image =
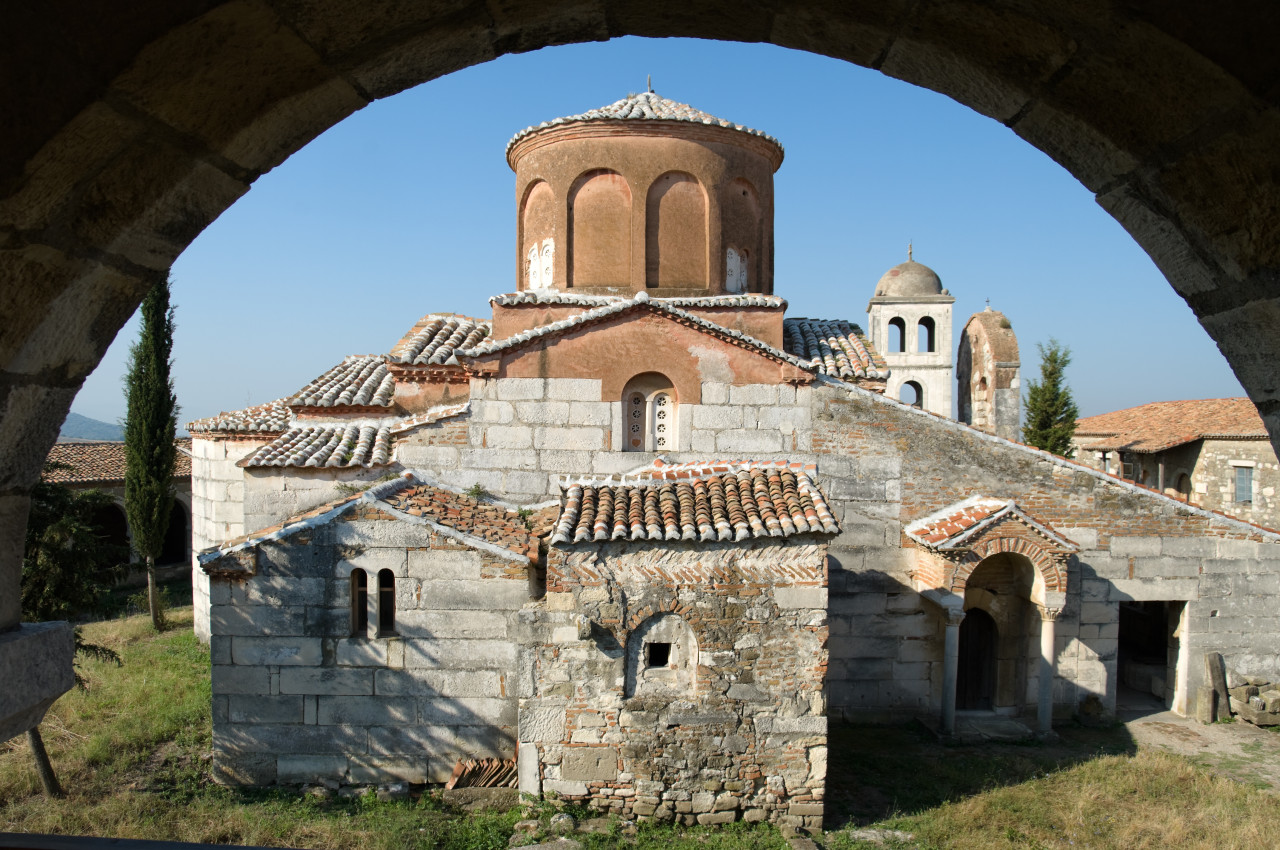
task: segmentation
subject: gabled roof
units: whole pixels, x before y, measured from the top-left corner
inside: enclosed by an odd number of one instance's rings
[[[124,481],[126,466],[125,443],[116,441],[69,441],[56,443],[50,451],[46,459],[47,463],[57,464],[59,468],[47,469],[42,473],[42,480],[53,483],[68,484],[118,483]],[[189,478],[191,474],[190,438],[175,440],[179,450],[176,455],[173,477],[177,479]]]
[[[389,356],[390,360],[396,363],[418,365],[444,365],[457,349],[470,348],[479,344],[492,333],[491,323],[464,316],[449,314],[429,314],[419,320],[414,326],[392,349]]]
[[[884,361],[871,345],[858,325],[842,320],[830,320],[799,318],[788,318],[783,321],[785,350],[797,357],[810,363],[811,367],[830,377],[845,380],[860,378],[884,378],[888,376],[888,369]]]
[[[193,421],[187,424],[188,431],[198,434],[221,432],[270,435],[279,433],[287,427],[292,415],[285,399],[279,399],[237,411],[223,412],[215,416]]]
[[[512,350],[537,341],[576,331],[580,327],[605,321],[629,312],[645,311],[667,316],[680,322],[697,328],[737,346],[808,371],[816,371],[811,364],[744,333],[727,328],[671,305],[667,301],[650,298],[646,292],[640,292],[634,298],[617,300],[560,320],[516,334],[503,340],[488,341],[468,350],[459,350],[455,356],[459,361],[486,357]]]
[[[1078,546],[1046,525],[1032,518],[1012,501],[980,496],[973,496],[920,519],[908,525],[904,531],[909,538],[932,549],[943,551],[968,548],[968,544],[984,531],[1008,519],[1020,522],[1041,535],[1053,548],[1069,552],[1078,551]]]
[[[378,355],[353,355],[345,358],[342,362],[311,382],[287,402],[292,406],[324,407],[355,406],[375,406],[390,407],[395,388],[394,378],[389,371],[383,357]]]
[[[1256,408],[1248,398],[1217,399],[1156,402],[1078,420],[1075,435],[1080,438],[1093,437],[1098,439],[1080,441],[1087,448],[1097,450],[1122,450],[1143,453],[1159,452],[1200,439],[1268,439],[1268,433]]]
[[[612,295],[588,295],[551,289],[524,291],[491,296],[489,300],[490,305],[509,306],[532,304],[547,304],[592,307],[630,301],[631,297]],[[739,308],[744,307],[786,308],[787,301],[780,296],[751,293],[696,296],[669,298],[654,298],[653,300],[675,307]]]
[[[520,130],[509,142],[506,149],[509,156],[512,147],[525,137],[547,128],[578,122],[619,121],[675,121],[723,127],[763,138],[782,148],[777,139],[761,131],[753,129],[718,118],[688,105],[664,98],[651,91],[631,95],[608,105],[579,114],[559,118]]]
[[[757,463],[751,461],[660,468],[623,478],[567,479],[562,483],[563,505],[551,539],[552,545],[611,540],[650,541],[741,541],[754,538],[783,538],[806,533],[836,534],[839,530],[822,493],[809,476],[810,467],[782,462]]]
[[[360,505],[373,506],[397,520],[421,526],[454,539],[463,544],[516,562],[531,563],[537,556],[537,537],[526,525],[518,510],[502,506],[491,506],[465,495],[431,485],[408,473],[395,479],[378,484],[365,491],[334,500],[288,518],[277,524],[228,541],[199,553],[197,560],[203,571],[212,574],[251,574],[254,570],[238,557],[265,542],[282,540],[300,532],[327,524]]]

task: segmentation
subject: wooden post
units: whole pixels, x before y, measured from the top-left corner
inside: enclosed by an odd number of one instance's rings
[[[64,794],[49,759],[37,725],[27,732],[28,741],[31,748],[41,782],[46,795],[52,798],[62,798]]]

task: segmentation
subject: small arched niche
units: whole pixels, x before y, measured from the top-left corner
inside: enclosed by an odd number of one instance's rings
[[[900,391],[899,399],[905,403],[915,407],[923,407],[925,402],[924,395],[924,389],[918,382],[912,381],[907,381],[902,384]]]
[[[648,696],[690,697],[695,695],[698,646],[693,630],[681,616],[673,613],[662,613],[650,617],[632,632],[627,645],[625,697]]]
[[[669,172],[656,179],[648,191],[646,206],[646,287],[707,288],[707,202],[703,187],[692,175],[681,172]]]
[[[529,189],[524,200],[521,218],[521,241],[524,259],[522,279],[519,284],[520,290],[552,288],[554,272],[547,264],[554,259],[554,193],[545,181],[537,181]]]
[[[623,437],[622,450],[636,452],[678,451],[678,399],[672,381],[661,373],[647,372],[635,376],[625,385],[622,395]]]
[[[762,216],[756,189],[744,179],[736,179],[725,188],[721,206],[722,228],[722,243],[725,247],[726,262],[724,291],[728,293],[761,292],[759,259],[761,255]]]
[[[936,352],[936,326],[933,318],[927,316],[920,319],[917,325],[917,342],[916,351],[922,353],[932,353]]]
[[[631,191],[626,179],[618,173],[608,170],[593,170],[578,177],[570,190],[568,199],[570,228],[568,265],[569,287],[629,285],[631,258]]]

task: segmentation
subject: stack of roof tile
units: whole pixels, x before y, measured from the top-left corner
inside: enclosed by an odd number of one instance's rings
[[[294,406],[329,407],[349,405],[390,407],[395,388],[394,378],[389,371],[383,357],[374,355],[354,356],[347,357],[339,364],[311,382],[288,401]]]
[[[806,533],[838,533],[838,528],[823,495],[805,470],[791,466],[743,464],[721,471],[684,472],[680,478],[646,478],[629,481],[607,479],[568,481],[562,484],[564,498],[561,514],[553,532],[552,543],[617,540],[686,541],[742,541],[751,538],[784,537]]]
[[[418,365],[444,365],[457,349],[471,349],[491,334],[492,324],[463,316],[449,315],[429,315],[422,318],[392,350],[391,357],[395,362]]]
[[[805,361],[813,368],[830,377],[845,380],[860,378],[882,378],[888,375],[887,366],[871,346],[859,326],[844,320],[829,320],[802,318],[784,319],[784,347],[787,352]]]
[[[389,463],[391,450],[390,425],[348,424],[310,426],[291,429],[238,464],[245,467],[370,467]]]

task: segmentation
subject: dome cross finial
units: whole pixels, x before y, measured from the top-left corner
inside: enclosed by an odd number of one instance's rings
[[[913,261],[913,246],[911,241],[909,241],[908,248],[908,262]]]
[[[654,92],[652,85],[652,77],[650,73],[647,77],[647,90],[650,94]]]

